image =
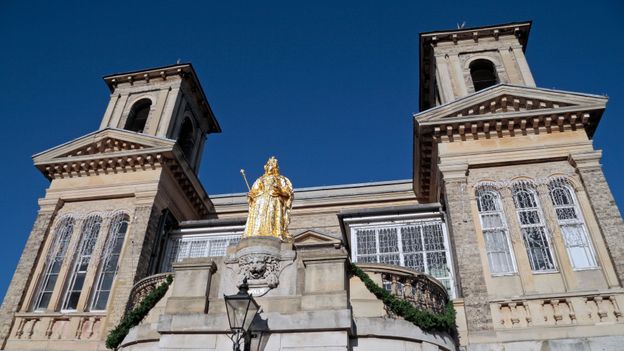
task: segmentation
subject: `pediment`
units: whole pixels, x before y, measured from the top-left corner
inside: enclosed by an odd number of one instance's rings
[[[558,114],[563,115],[580,111],[588,111],[604,109],[607,101],[606,97],[594,95],[531,87],[500,84],[468,96],[414,115],[419,125],[428,125],[451,122],[458,122],[493,118],[512,118],[530,115]]]
[[[307,230],[299,234],[294,237],[294,245],[298,247],[305,247],[326,246],[340,247],[343,244],[340,240],[325,234],[310,230]]]
[[[33,160],[36,165],[65,162],[70,162],[83,161],[104,158],[113,158],[136,154],[170,150],[174,147],[175,141],[167,139],[137,133],[119,129],[108,128],[91,133],[40,153],[33,156]]]

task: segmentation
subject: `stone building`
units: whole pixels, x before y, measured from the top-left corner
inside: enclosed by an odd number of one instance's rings
[[[33,156],[35,166],[51,181],[0,311],[0,348],[14,350],[104,350],[107,333],[170,273],[175,277],[169,290],[139,325],[131,329],[120,346],[124,350],[192,349],[229,350],[232,346],[223,295],[236,293],[246,253],[261,252],[272,260],[262,261],[252,291],[263,310],[254,321],[251,350],[614,350],[624,342],[624,257],[623,222],[600,166],[601,151],[593,149],[592,138],[607,103],[605,96],[537,88],[525,55],[531,22],[421,33],[420,37],[420,112],[414,115],[413,179],[297,189],[289,229],[294,242],[240,240],[246,220],[246,194],[207,195],[196,174],[206,135],[222,132],[190,63],[107,76],[104,80],[112,93],[99,130]],[[456,328],[432,331],[404,319],[376,297],[358,276],[351,275],[350,262],[354,262],[381,288],[418,309],[439,315],[450,298],[456,312]]]

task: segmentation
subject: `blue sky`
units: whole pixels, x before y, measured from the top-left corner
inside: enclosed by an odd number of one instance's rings
[[[624,21],[624,3],[620,1],[528,1],[520,2],[437,1],[203,1],[195,3],[154,1],[56,2],[3,1],[0,5],[0,81],[0,115],[3,127],[1,143],[5,158],[0,176],[3,186],[0,209],[5,216],[0,262],[0,296],[4,295],[34,220],[38,198],[43,197],[48,181],[32,166],[31,155],[98,129],[110,94],[100,77],[109,74],[171,64],[179,60],[193,63],[224,133],[208,137],[199,176],[209,194],[245,191],[238,169],[245,168],[250,178],[256,178],[268,156],[278,156],[282,171],[299,187],[411,178],[412,113],[418,111],[418,33],[453,28],[464,20],[469,27],[517,21],[534,20],[526,56],[539,87],[609,95],[610,101],[593,141],[596,148],[604,150],[603,167],[620,209],[624,204],[624,185],[621,156],[624,149],[618,128],[624,112],[622,25]]]

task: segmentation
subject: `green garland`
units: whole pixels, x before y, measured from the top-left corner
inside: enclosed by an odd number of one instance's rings
[[[361,269],[352,263],[351,266],[351,273],[359,278],[364,284],[370,292],[374,294],[377,298],[382,300],[383,304],[392,312],[417,326],[425,331],[442,331],[452,333],[455,327],[455,318],[456,314],[451,301],[448,302],[443,313],[435,314],[428,311],[419,309],[413,306],[410,302],[398,298],[391,294],[385,289],[379,286]]]
[[[116,349],[127,335],[130,329],[140,323],[150,311],[166,293],[170,284],[172,283],[173,279],[172,275],[168,275],[165,281],[152,291],[135,307],[130,312],[126,313],[120,322],[115,328],[111,330],[106,340],[106,347],[110,349]]]

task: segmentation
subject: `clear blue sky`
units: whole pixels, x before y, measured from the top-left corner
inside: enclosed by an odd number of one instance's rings
[[[208,137],[199,177],[210,194],[245,191],[238,170],[245,167],[250,178],[257,178],[268,155],[278,156],[283,172],[299,187],[411,178],[412,114],[418,110],[418,33],[452,28],[465,20],[468,27],[527,20],[534,20],[526,55],[539,87],[610,95],[608,106],[593,141],[596,147],[604,150],[604,170],[620,208],[624,205],[624,185],[621,154],[624,150],[619,123],[624,117],[622,26],[624,22],[623,1],[524,1],[520,2],[434,1],[198,1],[194,4],[172,1],[127,1],[33,2],[4,0],[0,6],[0,115],[3,127],[1,142],[4,157],[0,181],[4,186],[0,200],[0,211],[4,214],[0,260],[0,297],[4,295],[36,215],[37,199],[43,196],[49,182],[32,166],[31,155],[98,129],[110,94],[100,77],[108,74],[172,64],[178,59],[193,63],[224,133]]]

